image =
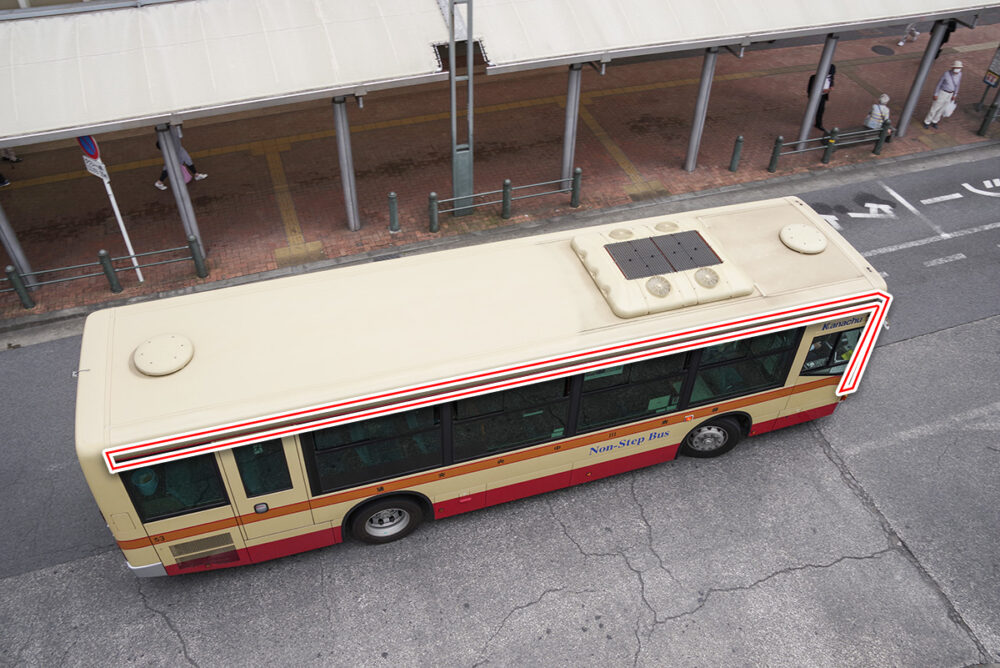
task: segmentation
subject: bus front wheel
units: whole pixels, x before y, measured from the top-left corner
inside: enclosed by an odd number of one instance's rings
[[[371,544],[379,544],[391,542],[402,538],[412,533],[423,520],[423,512],[418,503],[403,497],[395,497],[373,502],[357,511],[350,522],[351,534],[363,542]]]
[[[719,456],[733,449],[743,437],[742,430],[736,419],[728,417],[723,417],[708,421],[692,429],[682,442],[680,453],[685,456],[700,458],[707,458]]]

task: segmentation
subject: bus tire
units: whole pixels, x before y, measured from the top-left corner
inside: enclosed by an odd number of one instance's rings
[[[401,496],[396,496],[375,501],[357,510],[350,521],[350,529],[352,536],[363,542],[371,544],[382,544],[398,540],[412,533],[423,520],[423,511],[419,504],[408,498]]]
[[[720,417],[704,422],[690,431],[681,444],[680,453],[685,456],[699,458],[707,458],[719,456],[731,450],[739,443],[743,436],[742,430],[738,421],[731,417]]]

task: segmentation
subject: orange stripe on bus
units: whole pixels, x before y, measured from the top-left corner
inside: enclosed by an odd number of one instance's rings
[[[524,461],[563,451],[584,447],[603,441],[649,430],[661,426],[673,425],[820,388],[839,383],[840,377],[832,376],[794,386],[785,387],[760,394],[741,398],[713,406],[708,406],[678,413],[669,417],[651,419],[628,426],[592,433],[559,443],[543,445],[521,451],[450,467],[446,469],[417,474],[390,482],[372,485],[271,509],[265,514],[250,513],[233,518],[155,535],[151,537],[117,542],[122,549],[135,549],[232,527],[238,524],[246,524],[328,506],[413,487],[443,479],[465,475]]]

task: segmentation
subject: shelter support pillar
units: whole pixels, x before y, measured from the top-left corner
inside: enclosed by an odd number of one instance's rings
[[[696,166],[700,144],[704,128],[710,94],[717,59],[718,47],[706,48],[701,77],[687,153],[684,165],[684,169],[689,172],[693,172]]]
[[[798,138],[799,145],[797,149],[805,149],[804,143],[808,138],[809,132],[814,122],[819,105],[825,80],[831,64],[839,36],[832,33],[827,35],[821,57],[809,95],[809,100]]]
[[[361,227],[358,210],[357,193],[348,119],[345,105],[347,99],[341,96],[333,99],[333,105],[339,164],[348,223],[348,228],[352,231],[358,231]]]
[[[195,236],[204,254],[208,255],[208,250],[202,240],[182,169],[180,158],[180,145],[176,134],[169,124],[162,124],[156,126],[160,148],[163,155],[170,185],[185,232],[185,236]]]
[[[932,65],[943,42],[947,27],[947,22],[939,20],[935,22],[932,28],[929,40],[920,63],[919,67],[903,107],[896,130],[896,137],[904,137],[907,130],[926,79]]]
[[[0,241],[11,260],[12,264],[19,274],[24,277],[24,281],[27,286],[34,286],[37,282],[33,276],[25,276],[25,274],[30,274],[32,269],[1,205],[0,208]]]
[[[582,79],[582,64],[576,63],[569,66],[569,75],[566,102],[565,125],[563,145],[562,164],[560,178],[564,180],[571,180],[574,166],[575,144],[577,135]]]
[[[453,192],[453,216],[463,216],[473,213],[474,193],[473,147],[474,125],[474,97],[473,74],[475,45],[473,29],[473,0],[449,0],[449,75]],[[465,84],[465,105],[466,109],[465,142],[461,141],[458,120],[458,84]],[[460,41],[464,44],[465,54],[464,74],[459,73],[457,66],[457,45]],[[456,10],[457,5],[465,5],[464,25],[461,21],[461,16]]]

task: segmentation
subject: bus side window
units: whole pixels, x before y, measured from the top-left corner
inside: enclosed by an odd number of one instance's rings
[[[233,449],[234,455],[247,498],[290,489],[292,485],[284,451],[280,439],[252,444]]]
[[[816,337],[811,344],[807,356],[802,368],[802,375],[835,375],[843,373],[853,353],[861,334],[862,328],[855,328]]]
[[[193,512],[222,506],[229,502],[213,454],[208,454],[141,468],[122,473],[120,477],[140,517],[144,523]]]

